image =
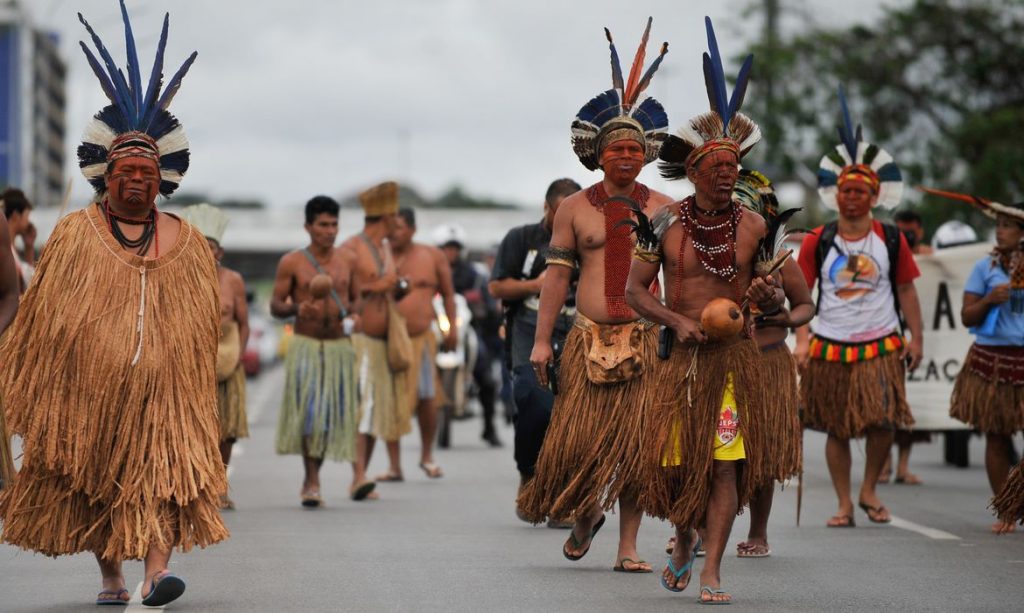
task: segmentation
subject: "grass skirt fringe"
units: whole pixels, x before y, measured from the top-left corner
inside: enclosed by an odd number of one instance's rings
[[[774,478],[770,458],[773,448],[772,439],[781,433],[769,432],[766,425],[772,423],[766,398],[769,391],[761,370],[762,361],[755,343],[747,338],[730,342],[697,346],[676,342],[669,360],[660,361],[651,380],[660,401],[652,407],[650,421],[652,434],[645,445],[645,464],[648,472],[647,485],[639,503],[646,513],[681,526],[695,526],[704,515],[710,493],[716,430],[729,374],[733,376],[734,394],[739,413],[739,429],[743,438],[746,457],[740,474],[739,495],[741,506],[747,502],[759,487]]]
[[[789,349],[783,342],[774,346],[768,347],[761,351],[762,365],[762,380],[770,383],[772,387],[766,397],[768,422],[764,426],[770,434],[768,441],[771,448],[767,458],[768,464],[766,469],[776,481],[785,481],[795,476],[800,472],[802,451],[802,429],[798,413],[799,394],[796,363]]]
[[[358,400],[356,381],[356,352],[350,339],[321,340],[297,334],[289,340],[285,364],[286,376],[276,435],[276,453],[281,454],[307,454],[312,457],[348,462],[354,458]],[[304,439],[309,439],[304,450]]]
[[[531,522],[538,523],[548,518],[567,519],[586,512],[596,504],[609,510],[622,494],[640,494],[643,474],[643,439],[645,432],[645,417],[651,397],[652,386],[651,370],[657,361],[657,326],[642,331],[640,352],[647,370],[639,376],[621,383],[599,385],[590,382],[586,373],[589,331],[575,325],[568,335],[559,365],[559,393],[555,398],[550,422],[538,460],[535,473],[517,504]]]
[[[13,463],[12,453],[10,447],[10,434],[6,428],[2,398],[0,398],[0,490],[12,483],[15,473]]]
[[[10,431],[22,436],[24,453],[19,477],[0,494],[5,542],[53,556],[91,550],[106,559],[142,559],[151,547],[189,549],[218,542],[229,536],[218,511],[218,495],[227,489],[225,469],[220,456],[215,367],[220,316],[215,264],[202,234],[184,222],[176,244],[155,260],[126,254],[110,234],[96,204],[66,216],[52,233],[30,288],[23,297],[16,320],[4,338],[0,351],[6,361],[0,380]]]
[[[354,339],[358,351],[360,404],[360,431],[385,441],[396,441],[412,430],[411,420],[413,403],[408,399],[408,377],[417,378],[418,374],[408,369],[398,373],[392,372],[388,365],[386,340],[370,337],[366,335],[357,335]]]
[[[860,438],[869,430],[879,427],[909,428],[914,422],[905,396],[905,366],[898,353],[892,353],[865,361],[847,363],[810,359],[800,381],[800,389],[804,427],[826,432],[840,439]]]
[[[247,422],[246,403],[246,381],[244,369],[240,363],[229,378],[219,383],[217,387],[218,404],[220,419],[220,437],[221,441],[235,440],[249,437]]]
[[[438,345],[436,336],[433,330],[429,329],[420,335],[411,337],[413,361],[406,373],[406,397],[410,404],[410,415],[414,415],[419,403],[419,383],[424,359],[429,361],[433,379],[434,399],[436,405],[440,405],[443,400],[443,391],[436,365],[436,358],[438,351]]]
[[[1024,429],[1024,385],[1015,385],[1011,383],[999,381],[998,377],[986,378],[970,367],[972,356],[976,350],[973,344],[956,379],[951,397],[950,416],[988,434],[1012,434]]]
[[[1008,477],[1001,491],[992,502],[992,506],[1001,520],[1008,522],[1024,522],[1024,462],[1017,465]]]

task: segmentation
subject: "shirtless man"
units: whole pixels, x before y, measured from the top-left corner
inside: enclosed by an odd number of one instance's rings
[[[619,540],[615,571],[646,574],[652,569],[637,553],[636,540],[642,515],[636,500],[643,487],[641,442],[647,399],[646,371],[654,360],[657,331],[624,302],[625,283],[634,242],[625,223],[632,219],[631,205],[648,212],[670,202],[669,196],[651,190],[636,180],[644,165],[656,159],[667,125],[667,117],[659,102],[649,97],[630,115],[629,102],[640,96],[641,92],[626,91],[623,99],[603,93],[583,107],[573,123],[574,148],[582,163],[591,170],[602,169],[603,180],[564,199],[555,214],[536,326],[535,341],[530,360],[540,385],[548,386],[553,365],[552,334],[567,293],[574,268],[580,268],[576,295],[577,317],[559,361],[554,407],[533,478],[527,483],[517,503],[524,517],[533,522],[573,519],[575,524],[562,552],[565,558],[576,562],[589,551],[593,538],[606,520],[603,511],[619,503]],[[594,113],[595,105],[607,107]]]
[[[15,257],[10,247],[10,237],[8,232],[6,219],[5,215],[0,215],[0,336],[4,332],[13,320],[17,311],[19,294],[19,282]],[[10,438],[5,426],[4,411],[0,408],[0,490],[13,478],[14,472],[10,446]]]
[[[224,250],[220,242],[229,220],[228,216],[215,207],[205,203],[186,207],[182,214],[188,222],[197,227],[206,239],[217,265],[221,318],[216,371],[218,383],[218,403],[220,418],[220,451],[225,467],[229,465],[234,443],[239,439],[248,437],[245,388],[245,374],[241,359],[249,338],[248,305],[244,280],[239,273],[222,265]],[[234,504],[226,491],[220,497],[221,509],[234,510]]]
[[[661,151],[663,177],[690,179],[697,193],[667,207],[653,218],[656,228],[664,228],[662,221],[672,222],[661,234],[640,239],[627,284],[627,299],[640,315],[664,326],[672,347],[663,353],[651,380],[657,396],[665,401],[654,407],[645,440],[651,443],[647,456],[649,475],[643,509],[654,516],[669,519],[676,528],[676,544],[662,575],[662,587],[677,593],[690,583],[693,561],[700,546],[694,527],[704,525],[707,557],[701,573],[700,602],[715,604],[731,602],[731,595],[721,588],[720,563],[736,513],[757,487],[769,481],[771,445],[764,386],[757,347],[745,321],[736,333],[702,325],[703,310],[713,299],[732,299],[747,314],[744,304],[756,305],[762,313],[775,313],[785,297],[766,280],[754,276],[759,241],[767,234],[764,219],[732,201],[740,157],[756,143],[760,134],[754,122],[737,112],[739,103],[722,104],[689,122],[688,128],[669,138]],[[707,89],[725,97],[724,73],[718,59],[705,71]],[[667,305],[646,291],[661,270],[664,274]],[[706,19],[711,57],[719,57],[710,21]],[[735,89],[745,91],[746,83],[740,82]],[[727,311],[724,319],[735,321]]]
[[[307,203],[305,211],[305,228],[310,237],[309,247],[286,254],[279,263],[271,301],[271,313],[278,318],[295,317],[294,335],[289,342],[285,366],[287,371],[283,402],[278,425],[276,447],[279,454],[302,454],[305,476],[300,495],[303,506],[314,508],[322,504],[319,471],[325,458],[340,461],[353,461],[353,479],[349,495],[361,501],[372,494],[375,484],[365,479],[365,468],[360,465],[355,446],[356,423],[358,410],[356,352],[350,336],[359,324],[357,309],[360,280],[354,275],[355,257],[350,251],[334,246],[338,231],[339,204],[327,196],[316,196]],[[330,291],[324,297],[314,297],[310,283],[320,274],[330,277]]]
[[[407,380],[407,393],[412,412],[417,416],[421,437],[421,457],[419,465],[429,478],[438,478],[442,476],[441,468],[435,464],[432,451],[437,430],[437,408],[435,401],[438,385],[436,365],[437,339],[431,325],[436,320],[432,300],[439,292],[443,298],[446,315],[450,325],[442,344],[446,352],[454,349],[458,336],[451,269],[445,256],[438,248],[414,242],[412,237],[416,231],[415,212],[410,208],[401,208],[397,217],[390,241],[400,286],[397,308],[406,320],[408,332],[413,344],[413,362]],[[377,481],[404,481],[400,460],[400,441],[387,441],[390,466],[388,473],[377,477]]]
[[[386,181],[363,192],[359,196],[364,212],[364,226],[362,232],[346,240],[343,246],[353,254],[354,276],[359,283],[362,306],[362,328],[357,340],[359,356],[359,387],[361,399],[357,446],[359,478],[364,481],[377,437],[389,442],[396,442],[411,430],[411,404],[405,400],[407,394],[406,381],[407,371],[393,372],[389,366],[387,355],[389,300],[393,300],[399,281],[388,237],[394,231],[398,209],[398,184]]]

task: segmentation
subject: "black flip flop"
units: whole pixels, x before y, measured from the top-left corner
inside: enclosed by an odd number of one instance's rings
[[[888,511],[884,505],[876,507],[871,506],[863,502],[858,502],[858,506],[868,515],[869,520],[873,523],[886,524],[891,523],[891,518],[883,520],[876,520],[872,514],[880,514],[884,511]]]
[[[604,513],[597,523],[592,528],[588,538],[588,546],[583,552],[577,555],[573,555],[568,553],[564,545],[563,546],[563,554],[565,558],[571,561],[577,561],[583,558],[588,553],[594,538],[605,522],[606,518]],[[582,544],[575,538],[575,532],[571,532],[569,538],[573,544],[574,548]]]
[[[99,606],[126,606],[129,604],[130,594],[126,588],[121,588],[117,590],[103,590],[97,594],[97,598],[95,604]],[[129,595],[129,600],[125,600],[120,597],[122,593]],[[100,598],[105,595],[110,595],[116,597],[111,599]]]
[[[360,485],[352,492],[351,497],[353,501],[363,501],[373,492],[376,486],[376,482],[372,481],[367,481]]]
[[[177,599],[184,593],[186,586],[185,582],[180,578],[172,574],[167,574],[154,584],[151,581],[151,589],[149,593],[142,601],[143,606],[158,607],[163,606]]]

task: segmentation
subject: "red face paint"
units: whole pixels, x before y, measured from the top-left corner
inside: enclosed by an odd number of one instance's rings
[[[623,139],[608,144],[601,153],[600,162],[606,178],[616,185],[621,186],[627,186],[637,178],[644,164],[645,155],[643,146],[635,140]]]

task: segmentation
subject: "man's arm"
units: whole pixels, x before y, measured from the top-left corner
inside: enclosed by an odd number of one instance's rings
[[[246,297],[246,290],[244,281],[241,275],[237,272],[233,274],[234,298],[234,302],[235,318],[238,323],[240,340],[241,352],[244,353],[250,334],[250,330],[248,312],[248,303]]]
[[[458,334],[458,326],[454,287],[451,268],[443,252],[436,248],[431,248],[431,253],[434,259],[439,281],[439,291],[442,297],[446,316],[449,322],[449,330],[443,342],[443,348],[448,351],[454,350],[457,344]]]
[[[802,272],[798,265],[790,258],[784,264],[782,269],[783,291],[789,303],[789,309],[782,307],[777,314],[769,316],[762,316],[758,321],[758,327],[768,327],[772,326],[794,328],[803,326],[809,322],[814,314],[814,305],[810,290],[807,285]]]
[[[577,247],[573,222],[573,208],[570,199],[562,203],[555,215],[549,250],[548,264],[542,284],[534,343],[530,359],[540,386],[547,386],[547,364],[553,360],[551,340],[557,316],[563,307],[569,288],[573,269],[572,262],[565,257],[575,258],[578,267]],[[559,254],[565,254],[560,259]]]
[[[897,291],[904,318],[911,334],[911,341],[904,349],[902,358],[910,357],[909,370],[917,368],[923,357],[923,329],[920,302],[913,282],[897,285]]]
[[[492,280],[488,283],[488,289],[491,295],[497,298],[507,301],[520,301],[537,294],[541,293],[546,275],[546,270],[534,279],[519,279],[507,278]]]
[[[283,319],[297,315],[298,307],[291,299],[294,282],[294,274],[290,256],[292,254],[287,254],[280,260],[275,277],[270,304],[271,314],[275,317]]]
[[[522,270],[525,260],[526,254],[521,228],[515,228],[507,233],[499,246],[495,260],[495,267],[492,273],[492,279],[488,284],[488,291],[493,297],[506,301],[521,301],[533,295],[539,294],[542,288],[544,273],[534,279],[519,279],[512,276]]]
[[[0,335],[4,332],[13,320],[17,311],[19,298],[19,279],[10,244],[10,238],[5,215],[0,215]]]
[[[700,327],[699,323],[671,310],[648,290],[651,284],[657,277],[660,266],[659,262],[648,262],[633,258],[626,284],[625,298],[628,305],[645,318],[672,329],[676,332],[677,337],[683,342],[704,342],[708,339]]]

